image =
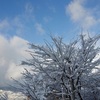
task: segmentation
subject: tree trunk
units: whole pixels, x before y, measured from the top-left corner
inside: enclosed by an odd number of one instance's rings
[[[75,89],[74,84],[74,80],[72,78],[70,81],[71,89],[71,93],[72,91],[71,96],[71,100],[75,100],[75,90],[74,92]]]

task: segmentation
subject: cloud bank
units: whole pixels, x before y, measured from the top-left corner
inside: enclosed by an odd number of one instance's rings
[[[84,29],[88,29],[97,24],[98,24],[99,21],[100,23],[99,19],[97,19],[94,15],[93,9],[91,9],[91,10],[86,7],[85,6],[85,1],[87,0],[72,0],[66,7],[66,14],[69,14],[73,22],[77,22],[76,23],[80,24],[80,26]]]
[[[10,83],[11,81],[11,77],[15,78],[16,79],[20,78],[21,76],[21,72],[25,69],[21,66],[19,66],[21,60],[25,60],[25,58],[29,58],[30,56],[25,50],[29,49],[28,48],[28,47],[27,43],[29,42],[19,37],[15,36],[8,40],[8,39],[1,35],[0,36],[0,86],[5,86],[5,85]]]

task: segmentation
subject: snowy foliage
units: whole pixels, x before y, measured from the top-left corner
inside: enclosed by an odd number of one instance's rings
[[[0,100],[8,100],[8,96],[7,93],[2,94],[0,96]]]
[[[30,71],[26,70],[23,74],[23,82],[21,82],[14,80],[17,82],[20,89],[23,93],[28,95],[29,97],[30,95],[31,100],[48,100],[49,95],[54,94],[53,96],[54,96],[53,100],[55,100],[54,98],[64,99],[67,98],[70,100],[89,100],[89,95],[93,94],[91,98],[97,98],[93,100],[99,100],[100,98],[98,97],[100,92],[100,71],[98,67],[100,64],[100,58],[99,56],[97,60],[96,56],[100,53],[100,48],[95,46],[98,40],[99,40],[100,36],[97,36],[85,38],[85,35],[80,35],[80,37],[79,39],[74,41],[71,43],[67,44],[63,42],[62,38],[58,37],[57,38],[51,37],[53,43],[50,43],[52,44],[46,42],[45,45],[40,46],[40,45],[29,44],[31,47],[31,51],[29,51],[29,52],[32,57],[33,58],[22,62],[22,65],[27,65],[32,66],[32,70]],[[94,71],[96,68],[97,72],[96,73],[92,73],[93,69]]]

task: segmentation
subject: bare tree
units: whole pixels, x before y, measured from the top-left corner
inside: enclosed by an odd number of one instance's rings
[[[56,91],[56,95],[59,95],[60,98],[63,98],[63,100],[67,100],[64,98],[68,98],[70,100],[83,100],[83,95],[82,95],[84,87],[88,89],[88,86],[92,83],[89,83],[90,78],[93,82],[94,80],[94,86],[96,86],[95,82],[99,81],[95,79],[97,74],[91,72],[95,69],[98,69],[98,67],[96,67],[100,65],[100,58],[96,59],[97,54],[99,54],[100,50],[100,48],[96,47],[96,44],[100,37],[100,36],[88,37],[87,37],[84,35],[80,35],[80,38],[71,43],[67,44],[62,41],[62,38],[58,37],[57,38],[51,37],[53,43],[51,43],[45,42],[45,45],[40,46],[40,45],[29,44],[31,47],[31,51],[29,51],[29,52],[32,57],[33,58],[26,61],[22,61],[22,65],[27,65],[32,66],[33,69],[30,71],[26,70],[25,74],[24,72],[23,75],[24,83],[22,83],[18,82],[21,87],[20,88],[25,91],[23,92],[31,96],[32,100],[44,100],[48,99],[46,98],[49,93],[53,93],[53,91]],[[95,77],[93,80],[92,76]],[[100,86],[98,82],[98,87]]]

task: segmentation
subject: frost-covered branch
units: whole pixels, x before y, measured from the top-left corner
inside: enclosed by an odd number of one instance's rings
[[[46,41],[45,45],[40,45],[30,44],[31,49],[32,50],[28,52],[31,54],[32,58],[32,59],[25,61],[22,62],[22,65],[25,65],[32,66],[33,70],[33,72],[31,69],[31,72],[26,70],[25,74],[24,72],[23,75],[24,81],[21,85],[19,82],[19,85],[23,87],[26,92],[33,98],[36,98],[33,100],[46,100],[48,96],[46,96],[50,93],[53,93],[53,91],[60,93],[62,92],[62,86],[63,88],[63,93],[67,96],[63,95],[64,98],[69,98],[70,100],[74,100],[78,99],[83,100],[84,97],[83,97],[82,93],[84,88],[88,89],[88,85],[89,86],[92,88],[92,86],[97,86],[96,85],[96,81],[97,83],[99,79],[100,80],[99,76],[98,76],[98,80],[96,80],[96,75],[98,75],[97,73],[92,73],[92,71],[100,65],[100,56],[97,60],[97,54],[99,54],[100,52],[100,48],[95,46],[97,42],[100,38],[100,36],[89,37],[87,38],[86,39],[85,35],[80,35],[80,36],[79,40],[76,40],[71,43],[67,44],[63,42],[63,39],[59,37],[57,38],[51,37],[53,44],[47,43]],[[93,85],[92,84],[90,85],[88,81],[93,80]],[[98,87],[100,87],[100,85],[98,82]],[[59,98],[61,98],[60,95]]]

